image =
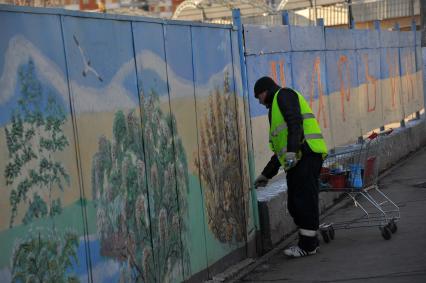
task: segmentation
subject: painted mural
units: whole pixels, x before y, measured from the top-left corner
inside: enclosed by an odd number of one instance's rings
[[[10,189],[9,199],[11,212],[9,222],[9,228],[13,228],[16,223],[18,213],[25,216],[20,221],[26,226],[30,226],[37,219],[50,218],[49,224],[43,229],[30,229],[28,234],[23,238],[16,240],[12,256],[11,277],[13,282],[79,282],[78,278],[66,271],[72,267],[72,261],[78,262],[77,253],[79,243],[77,234],[72,231],[62,233],[55,228],[54,216],[61,214],[63,209],[61,198],[54,194],[56,190],[62,191],[69,189],[70,177],[63,163],[57,160],[54,156],[69,146],[69,142],[64,133],[63,126],[67,120],[64,109],[53,94],[46,93],[36,74],[33,60],[30,58],[27,64],[21,65],[18,70],[18,85],[22,95],[17,102],[19,106],[11,111],[10,124],[5,127],[5,133],[9,159],[4,172],[6,184]]]
[[[259,231],[258,213],[257,198],[255,190],[250,188],[253,182],[251,181],[254,176],[253,142],[250,124],[249,101],[248,94],[243,86],[243,82],[242,67],[244,62],[240,56],[240,45],[238,42],[238,32],[231,32],[232,57],[234,81],[234,88],[236,99],[237,123],[237,129],[241,138],[239,143],[240,149],[240,165],[244,182],[247,182],[247,189],[243,188],[243,200],[247,206],[246,211],[247,224],[246,228],[247,240],[248,246],[251,242],[253,244],[256,238],[256,231]],[[255,253],[249,249],[248,250],[247,256],[251,256],[250,254]]]
[[[186,214],[182,220],[182,224],[186,229],[181,232],[182,246],[185,246],[190,256],[189,264],[183,264],[183,274],[185,279],[195,276],[199,279],[195,281],[202,281],[208,278],[206,272],[200,274],[200,271],[207,270],[208,266],[206,254],[205,219],[205,209],[200,181],[198,177],[198,171],[192,162],[198,154],[197,123],[196,114],[196,102],[194,93],[192,55],[191,27],[180,25],[169,25],[164,27],[164,32],[166,35],[166,44],[157,41],[156,46],[150,48],[161,52],[164,45],[164,52],[162,56],[167,57],[167,65],[158,62],[164,62],[163,60],[156,62],[155,66],[162,66],[162,75],[167,72],[169,100],[162,97],[164,108],[173,113],[175,122],[173,125],[173,132],[179,132],[186,157],[189,182],[188,190],[186,194],[188,204]],[[150,68],[146,61],[145,64],[141,64],[147,72]],[[163,93],[167,93],[167,89],[157,87]],[[145,29],[145,33],[151,32]]]
[[[54,216],[62,212],[61,199],[52,195],[52,191],[56,189],[63,191],[65,186],[69,184],[69,175],[61,162],[56,161],[54,156],[56,152],[60,152],[70,144],[62,128],[67,119],[63,109],[54,96],[44,93],[40,82],[35,74],[34,63],[31,58],[26,65],[22,65],[18,70],[18,84],[21,88],[22,97],[18,99],[18,108],[11,110],[12,114],[10,118],[11,124],[5,128],[5,133],[9,159],[4,172],[7,186],[11,187],[9,199],[11,208],[9,227],[13,227],[21,203],[25,203],[23,223],[28,224],[37,218],[42,218],[48,216]]]
[[[104,137],[100,137],[98,152],[93,156],[92,179],[92,186],[97,218],[97,230],[101,240],[101,254],[106,257],[114,259],[123,263],[125,267],[120,269],[120,277],[131,282],[168,282],[180,272],[182,256],[187,263],[188,255],[186,249],[181,247],[180,233],[183,228],[181,215],[185,215],[186,207],[186,193],[188,189],[187,163],[184,151],[179,137],[171,134],[174,117],[164,115],[158,105],[158,96],[153,91],[150,96],[144,99],[142,103],[142,128],[133,112],[125,114],[121,111],[116,112],[113,125],[113,137],[111,141]],[[146,174],[151,177],[153,195],[147,198]],[[144,148],[149,152],[153,161],[149,167],[145,164]],[[176,156],[163,154],[164,150],[175,146]],[[150,229],[158,231],[152,239],[155,250],[151,244]],[[176,187],[180,198],[177,203],[174,197]],[[176,168],[177,184],[173,182],[174,169]],[[142,135],[150,138],[144,144],[141,139]]]
[[[190,262],[188,244],[183,237],[188,231],[187,212],[187,203],[189,187],[189,176],[186,153],[179,135],[179,131],[174,113],[170,111],[168,84],[167,62],[165,58],[165,42],[163,34],[163,25],[154,23],[135,23],[132,28],[135,39],[136,65],[139,86],[141,90],[140,99],[144,145],[145,149],[145,160],[147,168],[147,182],[151,219],[151,234],[156,270],[159,276],[156,282],[178,282],[182,281],[190,269]],[[174,219],[175,230],[170,232],[171,238],[163,239],[164,231],[161,225],[162,210],[167,211],[167,216]],[[146,41],[153,34],[159,35]]]
[[[157,231],[157,233],[152,232],[155,265],[158,267],[159,277],[155,282],[171,282],[183,276],[183,268],[189,265],[189,255],[186,245],[181,238],[181,234],[188,232],[183,217],[187,217],[187,194],[189,187],[188,164],[183,146],[177,130],[175,117],[171,114],[163,114],[158,105],[158,99],[154,93],[142,101],[142,127],[145,132],[144,137],[152,137],[145,142],[145,151],[150,152],[151,166],[148,170],[154,193],[150,195],[151,221],[151,231]],[[155,130],[159,136],[156,138]]]
[[[225,73],[223,90],[218,88],[209,96],[208,112],[204,114],[200,127],[200,159],[196,158],[194,162],[200,173],[203,187],[206,206],[208,227],[219,241],[224,243],[233,241],[242,242],[245,238],[248,210],[248,192],[249,186],[248,182],[247,169],[241,170],[240,159],[247,159],[246,151],[240,151],[240,143],[245,144],[245,138],[238,130],[237,121],[238,117],[235,107],[235,94],[231,93],[228,73]],[[245,192],[239,189],[244,188]]]
[[[0,12],[0,25],[12,28],[0,32],[0,119],[0,172],[0,179],[3,198],[0,201],[0,241],[1,245],[0,262],[0,282],[86,282],[88,271],[87,251],[85,247],[86,238],[83,214],[84,206],[78,183],[77,163],[75,157],[75,142],[73,133],[69,95],[66,85],[66,69],[59,17],[51,15],[28,15]],[[43,39],[43,33],[49,33],[53,39],[47,44]]]
[[[0,282],[181,282],[189,279],[200,282],[210,278],[229,254],[242,259],[248,255],[247,243],[254,239],[257,222],[255,193],[250,188],[250,181],[269,158],[267,112],[252,97],[253,83],[261,76],[270,74],[280,85],[295,87],[303,93],[320,121],[330,146],[343,144],[368,129],[417,110],[423,106],[423,97],[418,96],[420,70],[414,46],[346,46],[342,49],[327,44],[321,28],[310,29],[281,27],[271,33],[268,40],[281,39],[261,52],[258,46],[248,46],[247,64],[249,97],[244,94],[236,33],[229,27],[151,21],[65,12],[47,15],[36,9],[14,9],[0,7],[0,26],[13,27],[0,30],[0,182],[4,197],[0,199]],[[254,31],[248,43],[265,45],[260,32]]]
[[[228,107],[226,115],[222,115],[221,120],[216,119],[215,123],[236,127],[238,122],[237,118],[238,108],[235,100],[242,102],[241,96],[236,97],[236,90],[235,67],[233,63],[231,32],[220,28],[212,28],[192,27],[192,40],[194,75],[197,129],[199,169],[197,173],[201,182],[202,195],[204,202],[204,211],[207,261],[209,266],[220,262],[226,256],[233,253],[235,257],[244,258],[246,253],[244,247],[247,237],[246,220],[236,224],[235,219],[247,219],[249,214],[242,210],[241,215],[229,215],[224,226],[227,230],[219,232],[214,227],[220,217],[212,211],[221,201],[216,199],[219,193],[223,193],[223,187],[233,188],[233,195],[226,196],[230,201],[237,195],[241,197],[245,194],[243,186],[234,187],[232,177],[226,176],[227,172],[221,170],[222,165],[214,164],[215,170],[220,170],[216,180],[212,182],[206,182],[202,179],[210,175],[211,167],[202,163],[211,152],[224,144],[208,144],[206,139],[207,148],[202,144],[202,140],[208,130],[205,125],[207,119],[211,119],[212,113],[221,114],[215,110],[210,109],[210,102],[216,94],[222,97],[220,108]],[[241,179],[241,158],[238,143],[233,146],[229,144],[229,149],[234,148],[235,152],[231,153],[235,161],[227,161],[227,166],[232,163],[236,166],[233,172],[239,172],[235,179]],[[229,209],[244,208],[244,204],[248,199],[239,198],[239,203],[230,205]],[[219,133],[229,138],[226,142],[231,143],[230,137],[233,135],[238,137],[238,132],[223,132]],[[228,103],[222,103],[226,97],[230,97]],[[241,233],[237,240],[237,233]],[[234,119],[228,121],[225,119]]]

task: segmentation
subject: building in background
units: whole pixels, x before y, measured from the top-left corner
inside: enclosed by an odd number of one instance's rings
[[[125,14],[147,16],[155,17],[170,18],[175,10],[183,0],[0,0],[0,4],[4,4],[24,6],[43,7],[50,7],[89,11]]]
[[[231,10],[238,7],[241,11],[243,23],[261,24],[272,25],[282,23],[282,12],[287,11],[289,15],[290,24],[295,25],[315,25],[318,19],[323,19],[325,26],[342,27],[349,27],[354,20],[356,28],[374,28],[374,20],[380,20],[383,29],[392,29],[395,25],[395,23],[399,23],[401,30],[407,30],[411,29],[411,24],[414,19],[420,28],[420,4],[421,0],[280,0],[253,1],[243,0],[184,0],[177,8],[172,16],[174,19],[191,20],[210,22],[230,23],[232,19]]]
[[[46,7],[61,8],[73,10],[78,10],[99,11],[99,7],[102,6],[106,9],[112,9],[120,7],[120,3],[119,0],[0,0],[0,4],[4,4],[24,6],[41,7]]]
[[[172,17],[174,19],[198,21],[214,23],[220,23],[229,24],[232,20],[232,9],[239,9],[243,18],[247,18],[251,17],[256,18],[261,18],[267,16],[276,14],[272,5],[275,5],[275,1],[253,0],[185,0],[175,10]]]
[[[340,27],[345,28],[350,26],[353,21],[357,28],[374,28],[374,20],[380,20],[382,29],[392,29],[398,22],[402,31],[411,29],[411,24],[414,19],[419,30],[421,25],[420,6],[424,5],[425,0],[0,0],[0,3],[19,5],[43,7],[61,7],[67,9],[91,11],[177,19],[186,20],[229,24],[232,20],[232,9],[237,8],[241,11],[243,23],[271,25],[282,24],[282,11],[288,11],[290,24],[295,25],[315,25],[318,19],[323,19],[325,26]]]

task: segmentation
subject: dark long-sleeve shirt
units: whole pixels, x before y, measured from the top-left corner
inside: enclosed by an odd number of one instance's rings
[[[302,149],[302,154],[310,150],[309,146],[305,143],[302,144],[303,138],[303,120],[301,112],[300,107],[298,96],[292,89],[286,88],[282,88],[279,93],[277,99],[277,103],[287,125],[288,130],[287,145],[287,152],[297,152]],[[271,178],[277,174],[279,169],[281,165],[276,155],[274,154],[262,172],[262,176],[263,175],[268,178]],[[271,111],[272,107],[269,107],[269,112],[268,114],[269,122],[271,125]]]

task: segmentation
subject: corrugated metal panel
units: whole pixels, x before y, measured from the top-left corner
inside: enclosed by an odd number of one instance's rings
[[[291,28],[291,34],[290,32],[291,38],[292,50],[296,51],[317,50],[325,50],[324,27],[299,27],[295,26]]]
[[[246,55],[255,54],[262,54],[282,52],[291,51],[289,28],[290,27],[281,25],[279,26],[269,27],[254,25],[244,25],[244,31],[246,47]]]
[[[381,31],[380,32],[380,46],[383,47],[398,47],[399,45],[399,32],[391,31],[387,31],[383,30]]]
[[[356,44],[356,48],[358,49],[377,48],[379,47],[379,33],[378,31],[364,30],[352,30],[351,32],[353,33]]]
[[[334,50],[355,49],[356,43],[355,45],[355,40],[351,33],[347,31],[349,30],[343,29],[326,29],[325,31],[326,45],[326,49],[329,50]]]

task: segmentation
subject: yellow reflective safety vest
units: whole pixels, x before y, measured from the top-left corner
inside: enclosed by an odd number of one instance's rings
[[[278,105],[277,98],[281,89],[274,94],[274,96],[271,108],[271,121],[269,137],[270,145],[271,150],[275,153],[279,160],[281,165],[285,167],[285,159],[287,150],[288,136],[288,130],[287,125],[281,112]],[[322,154],[323,158],[325,158],[327,154],[327,147],[319,125],[309,105],[303,96],[297,91],[293,90],[298,96],[300,108],[303,120],[303,130],[304,138],[313,152]],[[299,160],[301,157],[301,151],[296,154]]]

